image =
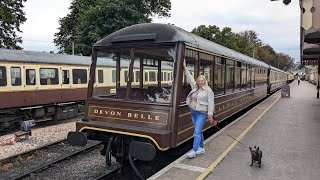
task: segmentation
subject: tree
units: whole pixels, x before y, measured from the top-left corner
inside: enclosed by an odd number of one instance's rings
[[[22,32],[20,29],[20,25],[24,23],[27,19],[26,20],[25,14],[22,9],[23,9],[24,5],[22,4],[27,1],[25,0],[1,0],[0,7],[0,48],[13,49],[22,49],[21,47],[16,44],[21,43],[22,43],[22,41],[21,37],[17,36],[16,31],[21,32]]]
[[[220,28],[218,26],[214,25],[213,26],[209,25],[207,28],[205,25],[201,25],[196,28],[194,28],[191,32],[206,39],[211,41],[215,41],[215,38],[216,34],[220,33]]]
[[[255,53],[254,58],[265,62],[266,63],[284,70],[290,70],[294,65],[294,59],[288,55],[283,53],[276,53],[273,48],[269,45],[264,45],[262,41],[258,37],[258,33],[252,30],[248,30],[238,33],[234,33],[230,27],[225,27],[221,30],[215,25],[211,25],[207,26],[201,25],[192,30],[192,33],[196,34],[204,38],[229,48],[246,55],[253,57]]]
[[[151,16],[167,17],[170,16],[169,11],[171,8],[171,4],[170,0],[90,0],[90,2],[85,0],[75,0],[71,3],[70,10],[70,14],[59,20],[60,27],[59,28],[59,32],[55,34],[55,38],[54,41],[56,45],[60,47],[59,53],[66,53],[70,54],[72,52],[71,45],[73,41],[75,45],[75,54],[91,55],[91,49],[93,44],[111,33],[124,27],[139,23],[151,22]]]

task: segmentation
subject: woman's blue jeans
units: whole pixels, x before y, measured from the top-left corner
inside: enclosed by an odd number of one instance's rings
[[[202,131],[204,125],[207,118],[207,114],[197,111],[190,109],[191,110],[191,114],[192,120],[194,127],[194,135],[193,150],[196,151],[198,150],[198,147],[204,148],[204,139]]]

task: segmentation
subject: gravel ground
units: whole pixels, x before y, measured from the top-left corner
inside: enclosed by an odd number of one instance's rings
[[[63,162],[56,164],[52,167],[48,169],[32,175],[31,177],[23,178],[27,180],[31,180],[56,179],[87,179],[85,180],[93,179],[99,176],[106,170],[106,166],[104,157],[100,155],[100,148],[90,152],[87,152],[84,156],[84,154]]]
[[[75,125],[76,121],[80,120],[80,118],[76,118],[69,120],[69,122],[62,123],[57,125],[54,125],[46,127],[32,128],[32,135],[28,139],[24,139],[20,141],[16,142],[12,145],[9,144],[10,140],[14,140],[14,134],[9,134],[2,136],[0,136],[0,160],[5,158],[25,152],[54,142],[65,139],[66,138],[69,131],[75,131]]]
[[[100,172],[98,167],[105,168],[105,162],[103,156],[101,156],[99,151],[102,147],[102,144],[96,149],[88,152],[84,154],[80,154],[77,156],[65,161],[58,163],[54,165],[49,168],[37,173],[30,177],[26,177],[25,179],[73,179],[70,177],[74,177],[77,179],[82,179],[82,177],[88,176],[90,179],[89,173],[84,171],[84,168],[89,170],[91,174],[96,170]],[[74,152],[80,149],[80,147],[75,147],[67,144],[61,143],[51,148],[46,150],[40,151],[35,154],[25,158],[18,159],[12,163],[8,163],[4,165],[0,166],[0,179],[11,179],[28,171],[31,169],[65,156]],[[87,146],[88,146],[96,142],[90,141]],[[92,177],[95,177],[94,173]]]

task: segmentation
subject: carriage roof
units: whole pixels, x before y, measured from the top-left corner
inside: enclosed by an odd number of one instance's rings
[[[90,66],[91,64],[91,57],[87,56],[70,55],[58,54],[54,54],[43,52],[38,52],[21,50],[1,49],[0,50],[0,61],[9,62],[35,63],[40,64],[52,64],[75,65],[79,65]],[[104,58],[100,57],[102,58],[98,58],[97,63],[98,66],[115,67],[116,65],[116,61],[115,61],[110,58]],[[129,61],[122,61],[121,66],[125,68],[129,66]],[[171,66],[165,65],[162,66],[163,69],[172,69]],[[139,69],[139,65],[135,63],[135,67]],[[148,67],[145,68],[148,69]]]
[[[213,42],[191,33],[173,25],[156,23],[145,23],[131,26],[124,28],[113,33],[101,40],[97,42],[94,46],[96,48],[102,48],[114,45],[121,43],[128,42],[139,43],[139,41],[145,43],[145,42],[156,43],[171,43],[182,42],[189,46],[200,49],[220,55],[224,56],[231,59],[235,59],[244,62],[268,68],[270,66],[263,62],[250,57],[225,47]]]

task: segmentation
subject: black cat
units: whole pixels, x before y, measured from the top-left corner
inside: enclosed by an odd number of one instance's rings
[[[254,161],[257,161],[259,166],[259,168],[261,168],[261,164],[262,152],[259,148],[258,146],[257,149],[255,145],[254,148],[254,149],[253,151],[251,147],[248,148],[250,149],[252,162],[250,166],[252,166]]]

